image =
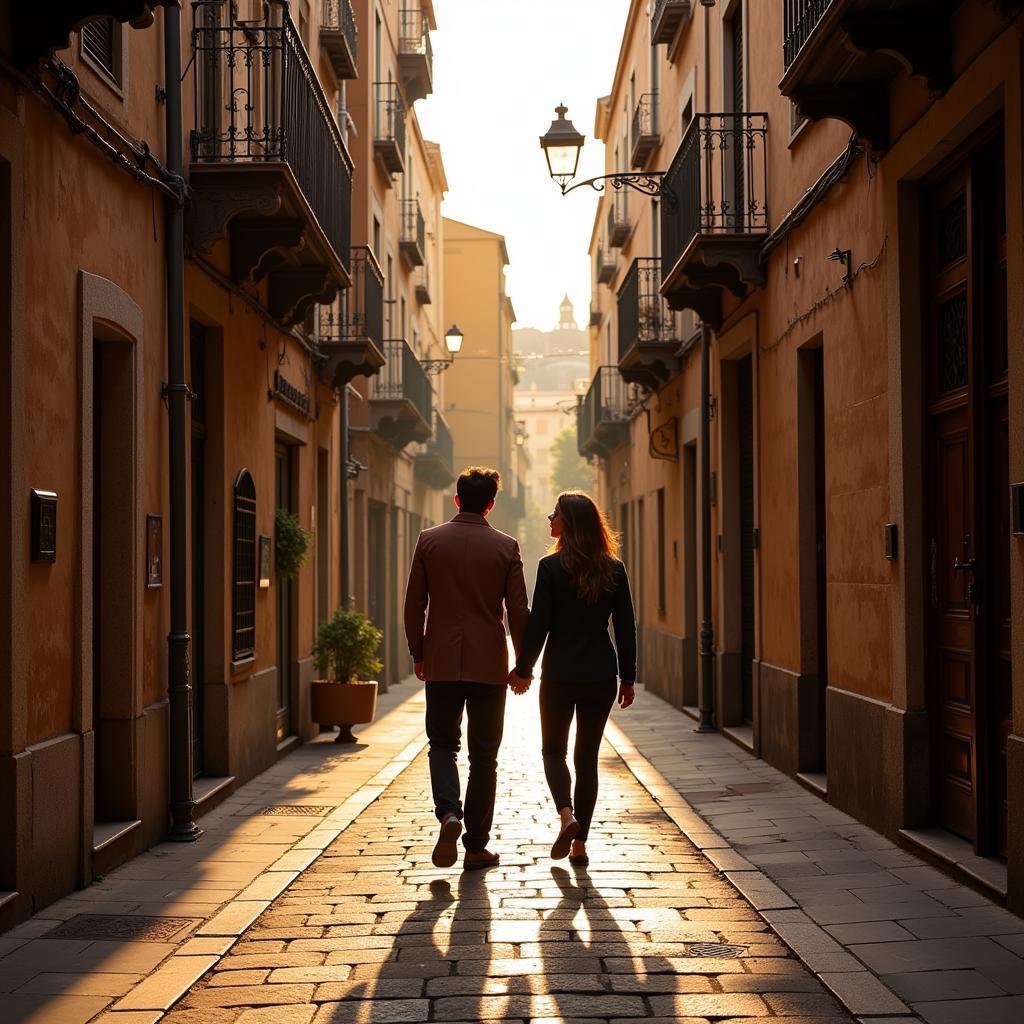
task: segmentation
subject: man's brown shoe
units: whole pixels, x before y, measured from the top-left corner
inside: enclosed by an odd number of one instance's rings
[[[457,843],[462,831],[461,821],[453,814],[447,814],[441,825],[439,835],[432,856],[432,862],[435,867],[446,868],[453,866],[457,859]]]
[[[464,871],[481,870],[496,866],[500,863],[500,855],[485,849],[486,850],[475,852],[467,851],[464,860]]]

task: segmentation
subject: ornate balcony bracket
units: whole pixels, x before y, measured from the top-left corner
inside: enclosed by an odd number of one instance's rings
[[[890,54],[903,65],[910,75],[923,78],[932,93],[941,93],[950,86],[953,77],[952,60],[952,32],[951,19],[933,11],[921,9],[901,17],[888,14],[883,17],[851,16],[841,20],[841,27],[847,34],[853,49],[866,56],[878,53]]]
[[[723,321],[722,294],[719,289],[709,289],[682,287],[674,288],[666,297],[667,305],[674,310],[693,310],[700,319],[714,329],[718,329]]]
[[[320,304],[325,305],[333,301],[339,290],[339,284],[330,267],[324,265],[284,266],[269,275],[269,296],[268,307],[271,314],[279,323],[286,327],[294,326],[304,320],[314,305]]]
[[[386,362],[383,354],[368,338],[359,340],[320,340],[318,347],[319,352],[318,365],[320,378],[326,385],[341,389],[357,376],[374,376]]]
[[[180,0],[85,0],[58,0],[52,3],[40,4],[19,0],[11,4],[12,62],[22,70],[31,72],[39,62],[54,52],[70,46],[72,33],[88,21],[103,16],[110,17],[121,23],[130,23],[133,28],[144,29],[154,22],[153,8],[160,6],[181,7]]]
[[[260,281],[270,272],[284,265],[290,254],[301,250],[304,244],[305,223],[299,218],[247,218],[234,220],[230,237],[230,256],[231,276],[237,283],[254,283]]]
[[[872,85],[860,84],[854,88],[841,86],[802,86],[794,95],[800,113],[813,121],[828,117],[836,118],[846,123],[876,151],[883,152],[889,147],[890,139],[888,88],[883,84]]]
[[[653,347],[641,344],[637,346],[638,359],[634,362],[626,361],[619,364],[619,372],[626,383],[640,385],[652,391],[658,391],[679,369],[679,361],[674,358],[673,352],[652,354]]]
[[[738,298],[745,298],[749,285],[763,286],[765,282],[764,270],[760,262],[759,247],[737,245],[734,241],[724,238],[711,238],[704,241],[699,260],[689,263],[685,270],[685,277],[693,284],[699,287],[725,287]]]
[[[192,200],[187,209],[187,234],[191,250],[200,253],[209,251],[217,241],[227,236],[229,223],[233,218],[246,213],[267,217],[275,215],[281,209],[282,199],[280,192],[270,183],[234,181],[230,184],[204,184],[194,190]],[[193,168],[192,176],[194,180],[202,175],[201,169]]]

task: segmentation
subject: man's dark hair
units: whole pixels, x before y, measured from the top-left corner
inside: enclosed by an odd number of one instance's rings
[[[500,474],[495,470],[484,467],[469,467],[459,475],[457,483],[457,493],[460,504],[460,511],[467,513],[482,514],[495,497],[501,485]]]

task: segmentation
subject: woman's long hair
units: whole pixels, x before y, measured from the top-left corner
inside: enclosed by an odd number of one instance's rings
[[[562,533],[555,546],[562,565],[575,584],[580,599],[589,604],[595,604],[602,593],[613,589],[619,548],[617,537],[611,529],[604,514],[588,494],[580,491],[567,491],[559,495],[555,505],[562,522]]]

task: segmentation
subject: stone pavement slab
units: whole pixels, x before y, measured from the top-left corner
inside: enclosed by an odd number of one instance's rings
[[[360,742],[352,746],[335,745],[330,734],[297,750],[236,791],[199,822],[205,833],[194,845],[161,844],[108,874],[103,880],[56,903],[0,937],[0,1023],[5,1024],[84,1024],[95,1019],[106,1024],[152,1024],[213,962],[229,950],[243,930],[309,865],[357,812],[369,804],[422,747],[423,688],[407,684],[379,697],[377,722],[356,729]],[[64,939],[51,937],[55,929],[83,914],[153,919],[157,932],[171,931],[166,941],[119,938]],[[324,807],[315,814],[260,814],[267,807]],[[176,930],[170,918],[185,920]]]
[[[612,719],[607,738],[684,834],[722,865],[726,876],[836,998],[858,1018],[884,1024],[917,1019],[936,1024],[1024,1023],[1024,922],[984,896],[958,883],[815,795],[721,734],[696,734],[691,718],[650,694],[639,690],[634,707]]]
[[[425,753],[408,766],[243,933],[232,950],[163,1018],[160,1024],[254,1024],[257,1020],[327,1024],[370,1022],[577,1022],[783,1019],[811,1024],[854,1020],[773,934],[771,927],[687,839],[607,745],[602,754],[602,793],[591,837],[589,869],[549,860],[556,819],[547,795],[537,743],[536,698],[510,701],[499,768],[498,804],[492,845],[502,856],[501,865],[485,873],[435,869],[429,862],[436,832]]]

